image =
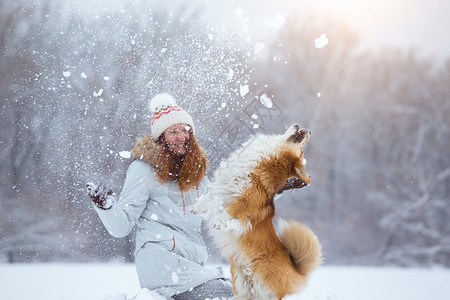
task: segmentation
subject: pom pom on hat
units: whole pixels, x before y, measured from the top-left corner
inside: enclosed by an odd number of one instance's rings
[[[179,124],[188,124],[191,128],[193,133],[194,128],[194,124],[191,116],[187,112],[177,105],[175,98],[170,95],[171,94],[163,93],[154,96],[149,102],[148,106],[149,110],[153,113],[151,123],[151,134],[154,139],[158,139],[163,132],[168,128],[174,125]]]
[[[153,113],[157,112],[164,108],[166,108],[169,106],[177,106],[176,100],[171,95],[166,93],[162,93],[155,96],[150,100],[148,105],[148,109]]]

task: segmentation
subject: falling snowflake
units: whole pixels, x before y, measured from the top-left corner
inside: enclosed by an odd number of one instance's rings
[[[249,86],[247,85],[242,86],[241,84],[240,89],[240,93],[241,97],[244,97],[249,91]]]
[[[123,158],[130,158],[131,156],[131,152],[127,151],[123,151],[119,152],[119,155]]]
[[[260,96],[260,100],[261,104],[265,106],[265,107],[270,109],[271,107],[272,109],[273,103],[272,101],[265,93]]]
[[[317,48],[317,49],[325,47],[328,43],[328,39],[325,33],[324,33],[320,35],[320,37],[315,39],[315,48]]]

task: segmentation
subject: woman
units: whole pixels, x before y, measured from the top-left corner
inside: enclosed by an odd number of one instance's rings
[[[159,94],[150,101],[150,108],[153,113],[151,124],[151,136],[142,138],[131,151],[135,159],[128,168],[124,185],[118,201],[113,198],[112,192],[97,188],[92,184],[86,185],[98,215],[109,232],[116,237],[123,237],[130,233],[136,223],[138,227],[135,253],[136,267],[141,287],[156,291],[167,298],[180,299],[200,299],[218,297],[233,297],[230,284],[220,279],[222,275],[218,270],[205,268],[208,255],[201,233],[201,217],[188,211],[187,207],[195,202],[200,195],[207,192],[208,181],[206,176],[207,158],[197,143],[194,134],[194,124],[190,115],[175,103],[174,98],[167,94]]]

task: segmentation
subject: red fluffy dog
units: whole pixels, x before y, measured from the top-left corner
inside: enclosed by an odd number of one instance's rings
[[[236,299],[280,299],[287,295],[299,292],[305,285],[309,274],[321,264],[321,245],[312,231],[305,226],[295,221],[281,222],[278,236],[273,225],[273,218],[275,214],[274,197],[285,184],[288,179],[306,184],[312,182],[305,170],[302,148],[309,139],[309,131],[300,130],[298,125],[293,125],[282,135],[267,136],[259,135],[245,143],[224,162],[220,166],[215,172],[209,193],[203,197],[192,207],[193,211],[204,215],[212,229],[212,234],[216,242],[231,265],[232,281]]]

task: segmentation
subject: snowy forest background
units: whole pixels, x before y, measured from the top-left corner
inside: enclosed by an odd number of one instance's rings
[[[0,1],[0,262],[49,262],[133,261],[134,234],[122,239],[113,239],[104,229],[84,192],[85,181],[99,181],[119,192],[130,160],[121,152],[130,150],[138,137],[149,133],[149,117],[145,108],[149,99],[158,92],[171,92],[194,118],[199,141],[208,153],[211,162],[209,176],[223,158],[254,133],[281,133],[291,123],[298,123],[313,133],[304,153],[313,185],[298,191],[285,193],[276,203],[278,217],[299,219],[314,230],[323,244],[327,264],[423,266],[450,266],[450,60],[439,62],[412,51],[383,47],[369,51],[360,47],[362,38],[345,22],[310,10],[287,14],[261,9],[257,18],[249,5],[231,1],[232,5],[200,1],[126,1],[106,6],[83,1]],[[325,32],[328,38],[328,45],[316,48],[313,42]],[[213,259],[219,259],[216,251],[212,251]]]

